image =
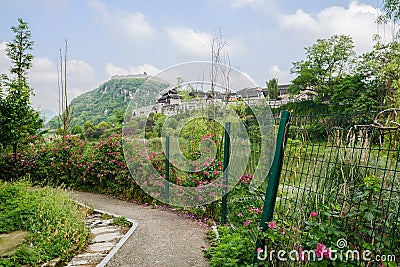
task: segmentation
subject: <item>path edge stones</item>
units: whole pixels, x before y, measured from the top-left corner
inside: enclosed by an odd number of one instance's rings
[[[107,255],[97,266],[98,267],[104,267],[112,258],[118,251],[123,245],[127,240],[134,232],[138,226],[138,222],[132,219],[128,218],[125,219],[132,223],[131,227],[128,231],[119,241]],[[104,213],[111,215],[114,217],[122,217],[121,215],[115,214],[108,212],[103,211],[98,209],[94,209],[95,212]]]
[[[138,226],[139,224],[137,221],[130,218],[124,218],[131,223],[133,224],[130,228],[123,236],[118,242],[102,260],[98,265],[95,266],[99,267],[104,267],[120,249],[128,239],[134,232]],[[94,212],[111,215],[111,216],[116,217],[124,217],[122,216],[114,213],[101,210],[100,209],[92,208]],[[80,205],[84,207],[91,208],[87,204],[79,202],[77,202],[79,206]]]

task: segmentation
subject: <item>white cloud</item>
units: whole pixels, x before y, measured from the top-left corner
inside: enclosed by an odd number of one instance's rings
[[[278,83],[281,84],[289,83],[290,79],[290,77],[288,73],[284,71],[281,70],[278,65],[272,65],[269,69],[267,74],[270,79],[275,78],[279,79],[278,80]]]
[[[59,99],[58,90],[59,90],[58,83],[58,72],[56,63],[47,58],[34,58],[33,65],[31,72],[29,74],[29,80],[31,85],[34,90],[35,95],[32,99],[33,105],[38,108],[49,108],[54,111],[58,111],[58,97]],[[96,79],[94,69],[86,62],[79,60],[72,59],[67,61],[67,90],[69,103],[74,98],[85,92],[92,90],[98,85]]]
[[[281,19],[281,26],[286,29],[296,29],[300,30],[302,29],[306,29],[312,32],[319,31],[318,26],[319,28],[318,22],[313,18],[311,14],[305,13],[302,9],[298,9],[295,14],[289,15],[284,15]]]
[[[211,57],[211,45],[213,37],[212,33],[196,31],[190,28],[184,27],[167,27],[166,32],[170,42],[182,52],[190,56],[197,57],[202,59]],[[237,38],[233,40],[225,40],[227,44],[224,48],[223,53],[227,53],[230,57],[239,50],[243,50],[240,40]],[[224,38],[224,36],[221,37]]]
[[[372,48],[372,36],[377,33],[377,27],[375,22],[378,14],[377,10],[373,6],[359,3],[356,1],[352,1],[347,8],[336,6],[329,7],[316,14],[309,14],[300,9],[293,14],[285,14],[280,17],[280,25],[282,29],[288,31],[284,34],[291,34],[301,36],[304,41],[307,37],[311,43],[317,38],[327,38],[335,34],[344,34],[352,36],[357,50],[359,52],[366,52]]]
[[[149,75],[154,75],[161,71],[156,67],[152,65],[148,64],[140,65],[141,66],[136,66],[120,67],[113,64],[109,62],[109,63],[106,64],[106,71],[107,75],[111,76],[118,75],[140,74],[142,74],[145,72]]]
[[[34,57],[31,70],[28,73],[28,80],[31,87],[33,89],[34,95],[31,99],[34,107],[40,109],[50,109],[57,112],[58,108],[58,75],[57,66],[55,62],[46,57]],[[67,61],[67,90],[69,101],[83,93],[93,89],[98,86],[93,67],[84,61],[71,59]],[[10,62],[5,52],[6,42],[0,42],[0,72],[9,75],[9,70]]]
[[[89,90],[94,89],[92,86],[96,85],[96,80],[94,68],[90,65],[84,61],[80,60],[68,60],[67,63],[67,78],[72,87],[76,87],[78,84],[80,88],[81,87],[85,88],[86,87],[90,87],[85,91]]]
[[[84,90],[81,88],[70,88],[72,89],[68,89],[68,100],[70,101],[75,98],[79,96],[89,90]],[[93,89],[95,88],[90,88]]]
[[[216,4],[222,5],[229,8],[234,10],[248,7],[254,10],[255,11],[259,11],[266,12],[270,14],[274,14],[277,12],[278,8],[277,1],[275,0],[213,0],[212,2]]]
[[[126,40],[130,40],[136,43],[144,43],[148,40],[154,39],[155,35],[153,27],[146,21],[143,13],[139,12],[129,12],[125,10],[121,9],[114,9],[110,8],[104,3],[98,0],[90,0],[88,6],[93,11],[96,21],[104,25],[108,31]]]
[[[21,7],[24,7],[24,9],[29,10],[29,8],[39,8],[42,10],[49,10],[53,12],[55,11],[60,12],[65,11],[65,10],[68,6],[70,2],[70,0],[56,0],[58,1],[50,0],[37,0],[33,1],[29,0],[2,0],[2,6],[5,6],[13,4],[13,5]]]
[[[6,54],[6,50],[5,52],[6,46],[6,42],[0,42],[0,74],[4,73],[8,73],[9,71],[10,61]]]
[[[29,81],[31,84],[40,85],[49,85],[53,84],[57,87],[57,68],[54,62],[47,58],[43,57],[39,58],[34,58],[33,62],[32,63],[32,68],[28,75],[29,77]]]
[[[240,8],[244,6],[249,6],[255,8],[264,5],[266,1],[262,0],[233,0],[229,1],[230,6],[235,9],[236,8]]]
[[[212,36],[210,33],[204,32],[197,32],[192,29],[184,27],[167,27],[166,30],[168,36],[171,42],[176,46],[185,52],[195,56],[204,56],[209,55],[210,47]]]

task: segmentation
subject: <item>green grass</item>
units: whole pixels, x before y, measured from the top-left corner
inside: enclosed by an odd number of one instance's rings
[[[120,216],[122,217],[113,217],[113,222],[110,224],[114,225],[118,225],[124,227],[131,227],[132,225],[132,223],[126,219],[127,218]]]
[[[26,242],[21,245],[10,258],[4,258],[0,259],[0,266],[19,266],[24,265],[35,266],[39,266],[55,258],[59,258],[63,261],[69,260],[75,252],[83,248],[88,241],[90,236],[90,232],[85,223],[86,211],[79,207],[77,203],[70,199],[64,190],[47,187],[41,188],[35,188],[26,182],[5,183],[0,181],[0,233],[8,233],[18,230],[25,230],[29,232]]]

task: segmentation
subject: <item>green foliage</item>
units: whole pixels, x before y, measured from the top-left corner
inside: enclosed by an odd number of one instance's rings
[[[235,230],[230,231],[230,230],[224,227],[218,227],[219,237],[218,241],[215,239],[210,242],[215,245],[212,245],[206,252],[206,256],[210,261],[210,266],[232,266],[230,267],[239,266],[252,266],[252,262],[254,250],[254,243],[250,239],[246,238],[247,233],[246,229],[242,228]],[[209,235],[210,238],[213,235]]]
[[[16,80],[19,87],[25,87],[27,84],[27,72],[32,66],[33,55],[28,52],[33,49],[33,42],[31,39],[31,33],[28,24],[20,18],[18,20],[19,26],[12,26],[11,29],[13,32],[15,37],[11,43],[7,43],[6,53],[11,61],[12,65],[10,69],[10,73],[17,76]]]
[[[318,39],[314,45],[305,48],[306,52],[306,60],[295,62],[293,64],[292,72],[298,76],[292,81],[293,85],[291,89],[293,93],[299,92],[301,90],[314,90],[317,94],[319,101],[331,101],[331,98],[334,92],[334,87],[340,79],[348,74],[350,74],[353,67],[353,62],[355,55],[353,41],[350,36],[340,35],[335,35],[327,39]]]
[[[121,216],[122,217],[114,217],[112,223],[110,224],[115,225],[117,225],[125,227],[131,227],[132,225],[132,223],[128,221],[125,217]]]
[[[109,123],[108,123],[104,121],[100,122],[96,127],[96,128],[104,131],[109,129],[110,127]]]
[[[360,112],[366,112],[388,108],[397,107],[400,105],[400,77],[399,64],[400,46],[398,41],[394,41],[387,43],[383,43],[377,36],[375,46],[371,51],[357,57],[353,50],[353,42],[351,38],[347,36],[339,36],[335,35],[328,39],[319,39],[311,46],[306,48],[306,60],[299,61],[293,63],[292,73],[298,76],[292,81],[293,85],[289,87],[290,94],[296,94],[303,90],[311,90],[316,92],[317,96],[316,101],[329,104],[331,109],[335,111],[346,112],[353,112],[356,110]],[[391,19],[397,16],[399,8],[396,1],[385,1],[385,7]]]
[[[76,124],[73,128],[72,126],[71,133],[72,134],[79,134],[83,133],[83,131],[81,127],[77,125]]]
[[[8,145],[14,145],[14,151],[15,153],[16,144],[24,140],[27,136],[36,134],[42,125],[43,121],[40,117],[40,113],[31,107],[30,98],[32,91],[29,87],[27,81],[27,73],[32,65],[33,55],[28,52],[32,49],[33,43],[28,25],[22,19],[18,19],[19,25],[11,28],[15,35],[13,41],[7,44],[6,52],[11,61],[12,65],[10,69],[11,74],[15,74],[15,78],[11,79],[4,75],[0,76],[0,144],[4,147]]]
[[[124,117],[126,109],[136,91],[140,88],[146,89],[141,86],[160,88],[155,90],[158,92],[168,87],[168,85],[160,82],[150,81],[144,78],[131,78],[121,79],[115,78],[104,83],[94,90],[87,92],[72,100],[70,106],[74,108],[74,112],[71,126],[78,125],[82,127],[86,121],[90,121],[95,125],[96,125],[103,121],[115,126],[116,127],[121,127]],[[58,127],[58,123],[56,118],[54,118],[48,122],[48,126],[54,129]],[[148,99],[144,98],[142,99],[137,99],[136,102],[143,106],[149,105],[155,103],[147,103]],[[156,89],[151,89],[151,92]]]
[[[333,94],[332,95],[331,102],[335,108],[335,112],[353,112],[355,103],[360,100],[365,90],[365,87],[360,76],[354,75],[356,76],[348,76],[344,77],[338,81],[334,88]],[[365,108],[362,110],[367,111]],[[365,101],[364,103],[368,105]]]
[[[378,23],[381,24],[385,24],[390,22],[391,21],[395,24],[399,24],[400,20],[400,1],[398,0],[384,0],[383,3],[383,12],[378,18]],[[399,32],[395,33],[393,34],[399,34],[397,33]]]
[[[362,183],[358,185],[357,191],[352,193],[343,205],[337,205],[333,203],[326,204],[322,203],[317,207],[309,212],[309,216],[304,219],[304,224],[299,224],[299,219],[285,216],[287,211],[278,209],[274,215],[275,220],[268,223],[267,231],[262,232],[258,229],[261,209],[252,206],[234,210],[238,212],[236,220],[230,220],[231,227],[218,227],[218,236],[213,232],[207,233],[212,247],[206,251],[206,255],[210,260],[210,266],[244,266],[251,265],[255,250],[254,244],[256,239],[261,241],[260,247],[257,249],[259,258],[258,266],[285,266],[286,262],[279,261],[276,254],[280,250],[285,251],[287,260],[289,252],[296,251],[298,264],[302,263],[306,266],[359,266],[357,262],[350,259],[340,260],[340,251],[345,254],[354,250],[361,252],[367,250],[378,251],[383,255],[392,255],[399,246],[399,241],[392,238],[383,231],[375,231],[371,229],[381,229],[385,226],[384,212],[379,206],[380,184],[381,180],[371,174],[365,176]],[[338,247],[338,240],[346,238],[347,246]],[[317,254],[314,260],[310,255],[303,251],[313,251]],[[381,262],[382,266],[391,266],[391,262]],[[330,255],[338,260],[332,262]],[[305,203],[306,207],[311,203]]]
[[[10,155],[4,154],[0,156],[0,180],[17,180],[29,174],[33,183],[36,184],[65,185],[69,187],[96,192],[113,194],[119,196],[129,199],[133,198],[144,202],[148,201],[148,196],[137,186],[126,165],[122,148],[120,135],[113,135],[89,144],[87,140],[81,140],[79,136],[67,136],[63,138],[59,138],[47,140],[43,138],[32,137],[22,149],[25,152],[20,154],[18,158],[15,158]],[[134,160],[138,161],[141,159],[137,156]]]
[[[277,78],[273,78],[268,81],[267,84],[268,95],[270,99],[277,99],[278,97],[279,92],[278,91],[278,80]]]
[[[180,136],[180,140],[186,140],[189,142],[187,150],[183,152],[184,156],[191,160],[195,160],[201,157],[201,153],[200,149],[201,147],[201,143],[208,140],[216,144],[221,144],[217,141],[222,139],[223,131],[223,127],[218,123],[214,121],[207,118],[197,118],[192,120],[191,120],[181,129]]]
[[[69,260],[75,252],[83,248],[89,239],[90,233],[85,223],[85,218],[86,214],[83,210],[79,210],[78,205],[69,198],[65,191],[48,187],[42,188],[33,188],[30,184],[25,182],[9,183],[0,182],[0,233],[7,233],[17,230],[26,230],[30,233],[25,243],[18,248],[10,258],[4,258],[0,259],[0,266],[17,266],[22,265],[39,266],[59,256],[64,261]]]
[[[370,55],[370,60],[369,64],[375,68],[375,84],[379,85],[375,87],[378,87],[379,92],[383,93],[378,99],[383,99],[383,104],[387,107],[399,107],[400,103],[400,43],[396,41],[387,44],[383,44],[378,39],[378,41]]]
[[[302,115],[323,114],[329,114],[329,105],[315,102],[316,101],[310,100],[306,100],[308,101],[294,102],[288,103],[277,108],[272,109],[273,114],[279,114],[281,111],[286,110],[290,111],[293,115]]]
[[[95,128],[95,127],[91,121],[86,121],[83,125],[83,127],[85,132],[89,130],[89,129],[94,130]]]

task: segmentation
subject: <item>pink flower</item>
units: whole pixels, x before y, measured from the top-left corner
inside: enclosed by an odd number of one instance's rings
[[[237,214],[238,217],[242,217],[243,215],[241,212]]]
[[[283,228],[279,228],[279,230],[282,234],[283,235],[287,234],[286,233],[285,229]]]
[[[319,243],[318,242],[317,247],[315,250],[316,256],[319,258],[326,257],[326,254],[329,253],[329,252],[325,246],[321,243]]]
[[[329,250],[327,250],[324,254],[324,258],[328,258],[326,259],[332,258],[332,252]]]
[[[277,228],[277,224],[274,222],[272,221],[268,223],[268,227],[271,228],[275,228],[273,229]]]
[[[257,247],[257,253],[259,253],[263,252],[263,250],[260,246],[258,249]]]
[[[318,213],[314,211],[312,212],[311,212],[310,216],[313,217],[317,217],[318,215]]]
[[[305,253],[301,247],[299,249],[300,254],[299,257],[300,255],[300,259],[304,264],[307,260]]]
[[[250,223],[250,221],[248,220],[244,222],[244,227],[247,227]]]

